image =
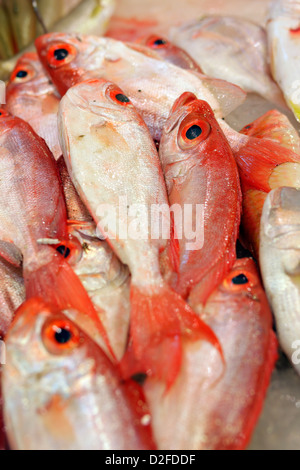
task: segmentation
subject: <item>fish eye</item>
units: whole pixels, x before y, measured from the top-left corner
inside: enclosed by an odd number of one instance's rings
[[[254,274],[250,273],[251,272],[246,272],[239,270],[235,270],[234,272],[230,273],[230,274],[223,282],[223,287],[225,287],[227,291],[228,290],[234,292],[240,292],[251,289],[253,287],[257,284],[257,280]]]
[[[106,95],[114,102],[123,106],[131,106],[132,104],[130,100],[119,88],[114,85],[111,85],[106,91]]]
[[[61,245],[57,247],[56,250],[59,253],[65,258],[68,258],[70,256],[71,252],[70,248],[64,245]]]
[[[0,109],[0,117],[8,117],[9,116],[9,112],[8,114],[4,109]]]
[[[34,77],[36,73],[34,69],[28,65],[21,65],[16,67],[12,74],[10,79],[10,83],[14,82],[19,83],[24,83],[30,80]]]
[[[150,47],[158,49],[161,48],[165,47],[168,43],[168,42],[166,39],[159,37],[154,36],[153,38],[152,36],[148,39],[147,44],[147,46]]]
[[[71,239],[62,241],[59,245],[55,245],[54,247],[59,254],[65,259],[66,259],[71,266],[75,265],[79,262],[82,257],[83,251],[82,247],[79,241],[76,237],[71,237],[69,238]]]
[[[249,280],[245,274],[242,273],[232,278],[231,282],[235,285],[244,285],[249,283]]]
[[[58,317],[53,319],[47,320],[42,329],[42,340],[45,347],[51,354],[55,355],[68,354],[81,344],[82,338],[80,332],[75,325],[66,319]]]
[[[187,120],[184,120],[180,128],[178,136],[178,142],[179,146],[183,149],[190,148],[206,140],[211,132],[211,126],[206,120],[198,118],[191,120],[188,116]]]
[[[77,54],[77,50],[73,45],[66,43],[62,43],[60,44],[56,44],[51,46],[48,51],[47,56],[47,60],[49,65],[53,68],[58,68],[62,66],[71,62],[75,58]]]

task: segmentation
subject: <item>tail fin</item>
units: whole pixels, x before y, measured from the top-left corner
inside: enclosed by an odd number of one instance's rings
[[[270,188],[269,180],[275,168],[284,163],[300,163],[300,156],[279,144],[270,140],[261,138],[249,137],[246,144],[237,149],[233,149],[234,155],[240,171],[240,176],[244,189],[256,189],[260,191],[268,192],[273,188]]]
[[[60,310],[75,309],[93,320],[104,340],[111,357],[115,359],[114,354],[109,342],[107,334],[91,301],[80,280],[65,259],[51,247],[42,248],[49,258],[47,263],[35,270],[31,270],[26,267],[26,262],[24,262],[24,276],[27,300],[33,297],[38,297],[42,299],[47,303]]]
[[[201,339],[208,341],[218,349],[223,359],[221,346],[215,334],[191,309],[178,294],[164,284],[161,288],[149,293],[143,291],[133,285],[131,291],[131,324],[129,348],[121,363],[121,371],[126,378],[139,373],[146,373],[165,382],[168,390],[175,381],[181,367],[182,351],[182,343],[184,339],[195,341]]]

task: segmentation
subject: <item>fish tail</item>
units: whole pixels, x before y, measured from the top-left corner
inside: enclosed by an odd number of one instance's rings
[[[180,370],[182,359],[182,343],[184,339],[195,341],[202,338],[215,346],[223,357],[222,349],[216,336],[210,328],[198,317],[178,294],[173,291],[166,285],[162,285],[161,287],[149,293],[135,286],[131,288],[131,323],[129,347],[121,363],[121,371],[125,378],[138,374],[143,373],[153,376],[165,382],[168,391],[176,379]]]
[[[44,247],[40,254],[47,260],[46,263],[36,269],[31,269],[26,263],[24,259],[24,277],[27,299],[35,297],[43,299],[46,303],[59,310],[75,309],[90,318],[93,322],[101,335],[112,358],[116,359],[109,342],[107,334],[91,300],[78,277],[65,259],[51,247]]]

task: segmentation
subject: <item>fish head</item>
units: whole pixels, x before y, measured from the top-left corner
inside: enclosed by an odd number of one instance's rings
[[[20,58],[17,63],[15,68],[11,74],[7,88],[7,99],[8,101],[15,96],[25,95],[40,96],[47,93],[55,94],[59,97],[54,86],[48,78],[36,53],[25,53]]]
[[[57,33],[50,33],[37,38],[36,43],[35,42],[39,57],[45,69],[51,78],[61,95],[64,95],[68,89],[77,83],[94,77],[102,62],[105,49],[105,40],[101,38],[71,34]]]
[[[130,100],[117,85],[102,79],[91,79],[84,82],[80,83],[68,90],[61,102],[59,115],[60,127],[63,131],[65,121],[68,120],[68,133],[78,142],[84,144],[84,139],[88,139],[91,134],[96,136],[106,146],[110,145],[110,139],[116,138],[116,129],[124,126],[131,128],[131,123],[135,121],[140,123],[142,128],[141,132],[144,132],[145,125],[142,119],[132,104]],[[69,141],[61,136],[61,145],[64,150],[64,155],[69,155]],[[78,116],[76,120],[72,119],[74,115]]]
[[[8,439],[11,449],[51,449],[59,450],[123,448],[143,448],[150,439],[150,427],[142,426],[142,419],[146,412],[141,390],[136,386],[122,383],[118,370],[109,360],[93,339],[93,325],[85,322],[81,313],[72,310],[58,311],[37,298],[31,298],[18,311],[6,339],[6,365],[2,376],[3,394],[5,402],[4,411]]]
[[[164,164],[171,164],[192,158],[203,159],[211,152],[218,148],[223,149],[225,146],[228,152],[229,146],[223,133],[221,130],[212,110],[208,103],[202,100],[198,100],[194,94],[187,92],[179,97],[175,102],[171,111],[162,136],[161,147],[165,149],[168,156],[163,157]]]

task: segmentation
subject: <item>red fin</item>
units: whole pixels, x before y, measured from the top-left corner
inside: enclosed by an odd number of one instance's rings
[[[266,192],[270,191],[269,179],[274,169],[279,165],[283,163],[290,162],[300,163],[300,156],[277,143],[267,139],[250,137],[245,145],[237,150],[233,149],[234,155],[240,171],[240,175],[244,190],[249,189],[255,189]]]
[[[75,309],[93,320],[103,338],[112,357],[115,358],[114,354],[110,345],[107,334],[89,297],[80,280],[65,259],[52,248],[46,247],[43,252],[48,251],[49,262],[38,269],[31,271],[27,269],[25,263],[24,270],[24,276],[27,300],[33,297],[38,297],[44,300],[48,304],[60,310]]]
[[[149,295],[133,285],[131,292],[131,324],[129,348],[122,361],[121,366],[122,373],[126,378],[138,373],[146,373],[164,381],[168,390],[175,381],[180,370],[182,357],[182,339],[198,340],[202,339],[210,342],[218,349],[223,359],[221,346],[215,334],[191,309],[180,296],[165,285]]]
[[[189,297],[188,302],[195,311],[200,314],[203,307],[211,294],[219,285],[232,268],[236,260],[236,242],[238,235],[236,232],[233,237],[229,246],[227,246],[226,250],[223,256],[201,280],[191,291]]]
[[[179,241],[176,237],[174,219],[174,214],[175,213],[171,212],[171,238],[169,246],[169,255],[173,271],[176,273],[179,273],[180,263],[180,248]]]

